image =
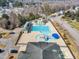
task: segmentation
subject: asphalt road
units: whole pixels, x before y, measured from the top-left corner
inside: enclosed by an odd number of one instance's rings
[[[79,31],[78,31],[74,28],[73,28],[65,21],[61,20],[61,19],[58,15],[57,17],[53,17],[52,20],[54,20],[58,22],[60,26],[61,26],[68,31],[70,35],[74,38],[74,40],[79,48]]]

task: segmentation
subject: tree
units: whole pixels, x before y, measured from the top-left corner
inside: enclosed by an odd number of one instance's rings
[[[34,20],[35,19],[35,15],[33,13],[29,13],[29,17],[27,17],[29,21]]]
[[[73,21],[75,18],[75,13],[70,11],[68,11],[65,13],[65,17],[70,17]]]
[[[15,1],[11,0],[8,0],[8,1],[13,3]]]
[[[29,16],[27,17],[28,21],[29,21],[40,18],[41,16],[38,14],[34,15],[33,13],[29,13]]]
[[[47,15],[50,15],[52,13],[52,9],[50,8],[49,4],[45,3],[47,4],[43,4],[45,5],[41,7],[43,13]]]
[[[77,21],[79,22],[79,9],[76,13],[76,17],[75,15]]]
[[[6,6],[6,4],[7,0],[0,0],[0,6],[4,6],[2,7]]]
[[[76,16],[79,16],[79,8],[77,12],[76,11]]]
[[[66,17],[70,17],[70,11],[67,11],[65,14]]]
[[[25,16],[18,14],[18,19],[20,20],[21,26],[25,24],[27,20],[28,21],[32,21],[32,20],[40,18],[40,16],[38,14],[34,15],[33,13],[29,13],[29,16]]]
[[[75,5],[71,7],[74,9],[77,7]]]
[[[6,14],[4,14],[3,13],[2,18],[4,18],[8,20],[9,18],[10,17]]]
[[[79,17],[76,17],[76,21],[79,22]]]
[[[39,14],[36,14],[35,17],[35,19],[37,19],[41,17]]]
[[[14,7],[22,7],[23,5],[23,3],[21,2],[16,1],[14,5]]]
[[[27,19],[27,18],[19,14],[18,15],[18,19],[20,20],[21,24],[20,26],[24,25],[26,23]]]
[[[75,18],[75,13],[73,12],[71,12],[71,19],[74,20]]]
[[[10,25],[9,29],[13,29],[19,27],[20,27],[21,22],[20,21],[18,18],[18,15],[13,12],[11,12],[9,17]]]

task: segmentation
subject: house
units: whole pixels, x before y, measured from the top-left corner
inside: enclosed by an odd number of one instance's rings
[[[64,58],[64,57],[61,51],[59,46],[55,43],[51,43],[41,42],[29,42],[27,45],[27,50],[24,52],[20,52],[18,58],[19,59],[53,59],[51,58],[56,59],[60,59]]]

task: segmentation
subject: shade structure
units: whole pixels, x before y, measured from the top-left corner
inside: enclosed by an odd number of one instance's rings
[[[56,33],[52,34],[52,37],[56,38],[54,39],[59,39],[61,37]]]

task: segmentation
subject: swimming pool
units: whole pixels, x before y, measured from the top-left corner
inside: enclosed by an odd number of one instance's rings
[[[42,33],[48,35],[46,34],[50,34],[50,30],[48,26],[40,25],[36,26],[34,26],[32,27],[32,31],[38,31]]]

